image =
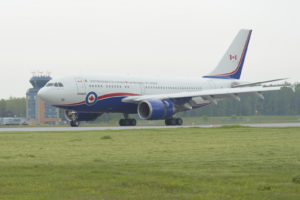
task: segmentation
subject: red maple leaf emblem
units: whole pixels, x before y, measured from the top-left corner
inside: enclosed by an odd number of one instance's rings
[[[91,102],[95,100],[95,98],[92,94],[89,98],[90,103]]]
[[[237,55],[233,55],[231,53],[229,57],[230,59],[231,60],[237,60]]]

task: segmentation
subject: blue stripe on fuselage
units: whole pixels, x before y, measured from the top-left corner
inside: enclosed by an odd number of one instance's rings
[[[105,112],[127,113],[134,114],[132,113],[137,113],[137,104],[131,103],[125,103],[121,101],[124,97],[113,97],[111,98],[103,99],[96,102],[94,105],[90,106],[86,104],[74,105],[54,105],[59,108],[77,111],[82,112],[92,112],[96,113]]]

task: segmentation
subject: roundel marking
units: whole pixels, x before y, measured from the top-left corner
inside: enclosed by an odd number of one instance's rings
[[[90,106],[95,104],[97,100],[97,94],[94,92],[89,92],[86,97],[86,104]]]

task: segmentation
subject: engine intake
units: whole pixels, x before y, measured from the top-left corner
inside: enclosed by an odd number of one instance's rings
[[[138,104],[138,114],[141,119],[148,120],[154,120],[171,118],[174,113],[174,108],[173,104],[169,101],[165,100],[149,100],[147,101],[143,101]]]

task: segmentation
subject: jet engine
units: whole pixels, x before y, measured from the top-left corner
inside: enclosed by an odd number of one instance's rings
[[[173,106],[172,102],[165,100],[148,100],[146,101],[141,101],[138,105],[137,111],[140,118],[146,120],[152,120],[167,119],[172,117],[172,116],[175,112],[174,106]]]

